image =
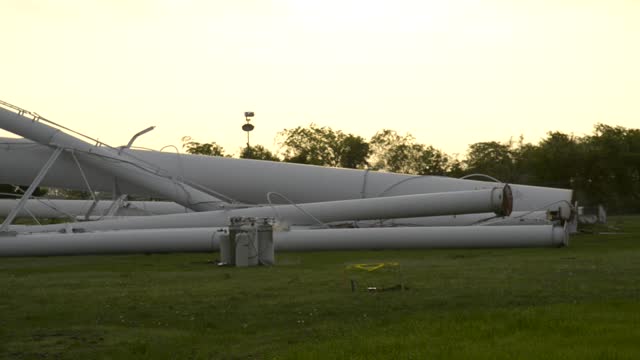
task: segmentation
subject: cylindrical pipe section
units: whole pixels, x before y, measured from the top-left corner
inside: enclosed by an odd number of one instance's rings
[[[193,213],[123,218],[71,224],[71,227],[88,231],[161,228],[182,228],[191,227],[226,226],[231,217],[276,217],[282,222],[292,225],[317,225],[317,221],[325,222],[383,219],[465,214],[493,212],[506,214],[511,213],[512,200],[505,204],[504,199],[510,196],[510,188],[506,186],[491,189],[408,195],[374,198],[288,205],[278,205],[229,210],[223,210]],[[69,226],[65,224],[51,224],[53,225],[15,226],[10,229],[21,232],[51,232],[63,230]],[[234,234],[229,234],[232,242]]]
[[[568,236],[564,228],[557,226],[525,226],[483,227],[479,226],[463,227],[429,227],[407,228],[295,230],[274,233],[274,244],[277,251],[361,250],[380,249],[478,248],[551,247],[568,246]],[[107,254],[184,252],[210,252],[218,250],[218,228],[191,228],[187,229],[135,230],[68,234],[37,234],[9,236],[5,235],[0,238],[0,256],[41,256]]]
[[[497,248],[540,247],[560,247],[568,245],[568,237],[563,227],[548,225],[526,225],[494,227],[480,226],[458,227],[422,227],[384,228],[313,230],[302,230],[274,233],[276,251],[364,250],[369,249],[408,249],[431,248]]]
[[[8,236],[0,236],[0,256],[48,256],[71,255],[116,254],[191,252],[212,252],[218,250],[218,243],[215,235],[219,228],[194,228],[188,229],[137,230],[63,234],[39,234]]]

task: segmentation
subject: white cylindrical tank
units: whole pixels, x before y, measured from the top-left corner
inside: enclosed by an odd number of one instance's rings
[[[258,247],[258,261],[260,265],[275,265],[275,256],[273,236],[273,226],[270,220],[266,218],[262,218],[264,219],[260,219],[256,227],[256,231]]]
[[[248,266],[255,266],[259,265],[259,254],[257,237],[257,233],[255,228],[253,228],[252,231],[249,231],[246,233],[248,237]]]
[[[219,244],[220,260],[221,263],[231,265],[235,264],[235,251],[232,252],[232,246],[229,235],[222,232],[220,232],[215,234],[215,241]]]
[[[244,232],[240,232],[235,234],[235,265],[238,267],[246,267],[250,265],[249,259],[250,237],[248,233]]]

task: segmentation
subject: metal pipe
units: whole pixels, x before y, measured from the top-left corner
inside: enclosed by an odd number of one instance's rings
[[[296,230],[281,232],[274,232],[274,245],[276,251],[295,251],[397,249],[474,248],[560,247],[568,245],[568,235],[563,227],[545,226],[462,227],[429,227],[413,228]],[[213,252],[219,249],[219,236],[215,235],[224,229],[220,228],[187,228],[189,229],[133,230],[67,234],[39,234],[4,236],[0,238],[0,256],[48,256],[71,255],[148,253],[187,252]]]
[[[540,247],[559,247],[568,245],[568,235],[563,227],[548,225],[526,225],[522,226],[506,226],[496,227],[480,226],[458,227],[423,227],[385,228],[313,230],[301,230],[286,232],[275,233],[275,247],[277,251],[299,251],[389,249],[449,248],[485,248]]]
[[[212,252],[218,250],[218,244],[214,242],[214,236],[218,230],[214,228],[174,229],[151,230],[116,231],[87,233],[65,234],[40,234],[9,236],[0,236],[0,256],[51,256],[74,255],[112,254],[155,253],[190,252]]]
[[[382,219],[472,213],[492,211],[502,214],[511,214],[511,201],[504,201],[512,196],[509,185],[500,188],[442,193],[422,194],[376,198],[322,202],[292,205],[281,205],[181,214],[124,218],[71,224],[60,224],[10,227],[13,230],[23,232],[53,232],[63,230],[70,227],[87,231],[107,230],[198,227],[215,226],[227,226],[230,217],[276,217],[281,222],[291,225],[317,225],[316,219],[324,223],[337,221]]]

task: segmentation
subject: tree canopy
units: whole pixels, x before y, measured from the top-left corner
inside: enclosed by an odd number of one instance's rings
[[[249,146],[242,148],[241,152],[239,157],[245,159],[267,160],[270,161],[280,161],[280,159],[274,154],[263,146],[261,145],[255,145],[253,146]]]
[[[412,135],[408,134],[403,136],[392,130],[384,129],[375,134],[370,141],[372,148],[372,169],[393,172],[424,175],[447,175],[455,165],[455,161],[443,152],[429,145],[419,144]]]
[[[188,153],[192,154],[196,154],[212,156],[226,156],[223,147],[219,145],[215,142],[205,143],[201,143],[194,141],[190,136],[186,136],[181,138],[183,143],[182,147],[185,148]]]
[[[292,129],[286,129],[279,133],[281,149],[285,162],[301,163],[306,164],[350,168],[364,168],[368,166],[367,158],[370,152],[369,143],[362,137],[351,134],[346,134],[341,131],[336,131],[327,127],[319,127],[312,123],[307,128],[299,127]]]

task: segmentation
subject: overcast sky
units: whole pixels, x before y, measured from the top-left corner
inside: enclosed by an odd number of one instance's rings
[[[179,146],[184,135],[201,142],[215,141],[236,154],[247,138],[241,129],[244,111],[255,111],[252,143],[277,149],[274,139],[279,130],[315,123],[368,138],[383,127],[414,135],[419,141],[451,153],[465,154],[468,144],[494,140],[503,141],[523,135],[526,141],[536,143],[547,131],[556,130],[579,135],[590,134],[596,122],[640,128],[640,1],[602,0],[447,0],[437,1],[261,0],[205,1],[169,0],[0,0],[1,66],[0,99],[39,113],[50,119],[114,145],[126,144],[134,133],[154,124],[158,128],[137,140],[136,145],[157,149],[170,144]]]

